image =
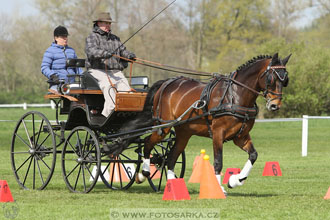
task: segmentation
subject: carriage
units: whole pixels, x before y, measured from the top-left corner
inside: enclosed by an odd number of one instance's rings
[[[108,147],[123,137],[124,133],[119,133],[119,129],[125,122],[130,120],[142,110],[148,89],[148,77],[142,76],[130,77],[130,83],[135,92],[118,92],[116,96],[116,106],[114,114],[106,118],[101,116],[104,100],[103,95],[96,81],[86,70],[83,74],[69,76],[74,78],[74,83],[68,84],[60,83],[60,92],[52,91],[44,96],[53,101],[56,109],[56,121],[50,122],[44,114],[36,111],[27,112],[19,120],[16,126],[12,137],[11,154],[11,160],[13,172],[18,183],[23,189],[36,189],[43,190],[51,180],[55,169],[57,154],[60,154],[60,162],[62,166],[62,174],[69,191],[86,193],[90,192],[98,181],[102,181],[109,189],[127,189],[134,183],[136,175],[139,171],[143,156],[142,149],[144,145],[143,137],[154,130],[151,128],[126,132],[124,137],[134,139],[127,150],[115,156],[109,154]],[[168,154],[175,141],[175,132],[171,131],[167,138],[158,144],[151,153],[151,174],[147,181],[155,192],[163,189],[166,182],[166,167]],[[176,164],[180,172],[179,177],[183,177],[185,170],[185,155],[183,152]],[[66,67],[84,67],[86,61],[82,59],[69,59]],[[60,120],[61,115],[67,115],[66,120]]]
[[[184,76],[158,81],[148,89],[148,79],[144,77],[130,77],[131,87],[140,86],[134,92],[116,93],[116,112],[105,120],[98,114],[101,110],[104,102],[102,93],[93,77],[87,72],[76,77],[75,83],[70,85],[62,84],[60,93],[54,91],[44,97],[54,100],[56,104],[56,122],[52,125],[43,114],[35,111],[26,113],[18,122],[12,138],[11,155],[12,167],[17,181],[23,188],[44,189],[53,175],[56,159],[56,154],[61,153],[62,174],[65,182],[70,191],[87,193],[92,190],[99,178],[111,189],[127,189],[135,182],[140,183],[147,177],[152,188],[156,191],[161,191],[167,179],[183,178],[186,164],[184,150],[190,138],[194,135],[211,138],[213,142],[214,169],[217,180],[221,186],[221,171],[223,167],[223,144],[227,141],[232,141],[249,155],[248,159],[240,173],[230,176],[228,183],[229,188],[243,185],[253,167],[258,155],[250,136],[258,111],[256,100],[259,95],[266,99],[266,108],[270,111],[277,111],[281,107],[283,90],[288,84],[289,79],[286,65],[291,55],[281,60],[276,52],[273,56],[263,55],[253,58],[228,75],[215,74],[207,84]],[[68,66],[84,66],[84,60],[68,60]],[[59,121],[58,114],[68,115],[67,121]],[[178,68],[181,73],[184,68]]]

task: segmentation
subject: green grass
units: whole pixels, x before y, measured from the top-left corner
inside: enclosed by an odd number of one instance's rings
[[[11,169],[10,160],[10,150],[11,138],[16,122],[0,122],[0,179],[7,180],[14,198],[19,208],[18,219],[110,219],[110,208],[147,208],[151,210],[155,208],[170,208],[177,209],[190,208],[198,210],[209,208],[215,208],[219,210],[221,219],[330,219],[330,200],[323,199],[330,185],[330,120],[309,120],[308,157],[301,157],[301,122],[290,122],[256,123],[251,133],[254,144],[258,152],[259,156],[249,177],[243,186],[233,189],[229,189],[225,186],[229,194],[226,199],[210,200],[198,200],[199,184],[187,183],[192,171],[193,160],[199,153],[200,149],[205,148],[207,153],[212,155],[212,142],[208,139],[196,137],[192,138],[186,150],[187,162],[187,168],[185,174],[185,180],[191,197],[190,201],[162,201],[162,193],[154,193],[147,183],[140,185],[135,184],[126,191],[115,191],[107,189],[100,181],[89,194],[78,194],[70,193],[66,187],[61,172],[60,155],[57,156],[57,163],[54,175],[46,189],[42,191],[22,190],[17,184]],[[242,168],[249,156],[231,142],[227,142],[224,147],[224,172],[226,168],[233,167]],[[283,176],[279,177],[263,177],[262,173],[266,161],[279,161]],[[18,120],[25,111],[18,109],[0,109],[0,119],[9,119]],[[51,120],[55,119],[55,111],[48,109],[36,109],[42,112]],[[4,219],[4,209],[0,209],[0,219]]]

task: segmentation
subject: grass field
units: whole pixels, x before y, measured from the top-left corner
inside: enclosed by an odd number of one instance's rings
[[[249,177],[243,186],[233,189],[226,189],[229,194],[226,199],[210,200],[198,200],[199,184],[187,183],[192,171],[193,160],[199,153],[200,149],[204,148],[210,155],[213,163],[212,146],[210,139],[196,137],[192,138],[186,150],[187,164],[185,179],[191,199],[187,201],[162,201],[162,193],[155,193],[147,183],[140,185],[134,184],[127,191],[115,191],[107,189],[100,181],[89,194],[78,194],[70,193],[66,187],[61,172],[60,155],[57,156],[57,163],[55,173],[49,185],[42,191],[22,190],[18,185],[13,175],[10,163],[10,150],[11,138],[16,122],[0,122],[0,179],[7,180],[18,209],[18,219],[110,219],[110,210],[117,208],[147,208],[151,210],[161,208],[181,210],[188,209],[201,210],[210,208],[220,210],[220,219],[330,219],[330,200],[323,199],[330,185],[330,120],[316,120],[309,120],[309,132],[308,157],[301,157],[301,122],[288,122],[256,123],[251,133],[256,148],[259,156]],[[226,168],[233,167],[242,168],[248,158],[247,154],[229,142],[224,145],[224,172]],[[262,173],[266,161],[279,161],[283,176],[279,177],[263,177]],[[0,109],[0,119],[17,120],[25,111],[21,109]],[[54,120],[55,111],[48,109],[36,109],[46,114],[50,120]],[[4,202],[0,211],[0,219],[6,219]]]

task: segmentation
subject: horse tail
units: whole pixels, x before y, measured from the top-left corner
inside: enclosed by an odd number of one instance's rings
[[[144,106],[143,111],[138,113],[134,119],[128,121],[122,125],[118,132],[119,133],[131,131],[141,128],[152,126],[154,122],[152,112],[154,96],[158,90],[166,80],[160,80],[155,83],[152,86],[149,90],[146,98]],[[129,134],[125,136],[128,137],[128,138],[120,142],[114,143],[110,146],[109,147],[110,152],[114,155],[118,155],[130,145],[135,139],[136,138],[129,138]]]

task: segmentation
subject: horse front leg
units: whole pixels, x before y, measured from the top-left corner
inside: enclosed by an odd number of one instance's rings
[[[249,159],[248,159],[240,173],[240,174],[230,176],[228,183],[228,188],[233,188],[237,186],[241,186],[244,184],[244,180],[246,180],[249,174],[253,167],[253,165],[257,159],[258,155],[258,154],[253,145],[250,135],[249,134],[243,138],[238,138],[234,139],[234,143],[249,154]]]

